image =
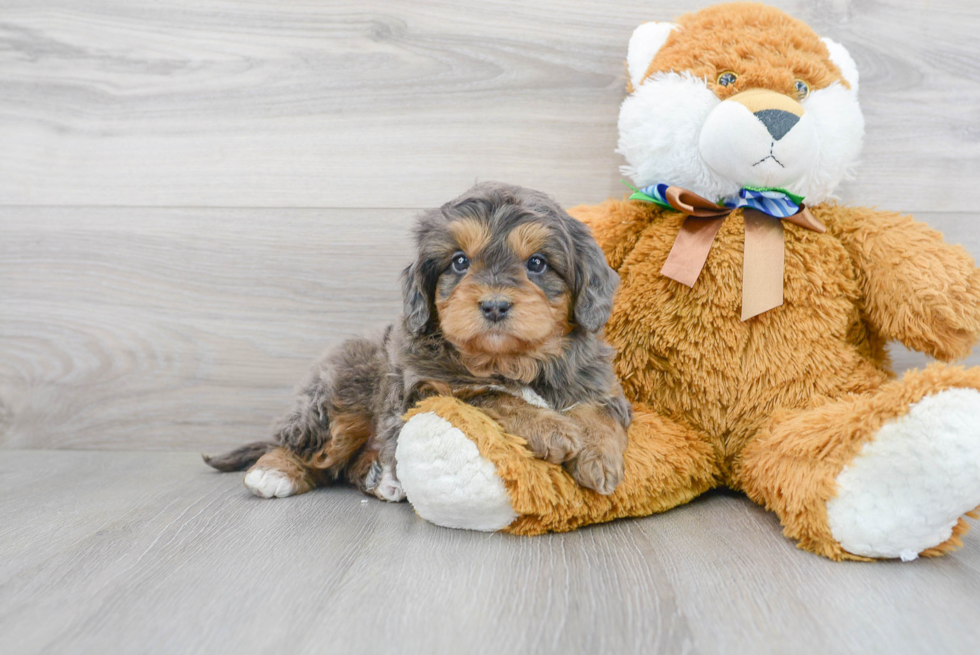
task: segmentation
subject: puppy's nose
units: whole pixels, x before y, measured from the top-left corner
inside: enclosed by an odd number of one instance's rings
[[[481,311],[486,319],[492,322],[498,322],[504,319],[507,313],[513,304],[504,300],[490,300],[480,302]]]
[[[778,141],[790,131],[796,124],[799,120],[799,117],[791,112],[779,109],[764,109],[753,113],[763,124],[774,140]]]

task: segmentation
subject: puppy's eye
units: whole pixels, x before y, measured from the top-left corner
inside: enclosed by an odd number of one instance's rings
[[[802,101],[809,95],[810,91],[809,85],[802,80],[798,79],[794,81],[794,89],[798,100]]]
[[[530,273],[541,273],[547,268],[547,262],[541,255],[534,255],[527,260],[526,265],[527,271]]]
[[[735,83],[738,77],[737,73],[730,71],[726,71],[721,73],[720,73],[716,81],[717,84],[721,86],[726,87],[730,86]]]
[[[453,257],[451,264],[451,267],[454,272],[458,274],[462,274],[466,272],[470,265],[470,260],[464,253],[456,253]]]

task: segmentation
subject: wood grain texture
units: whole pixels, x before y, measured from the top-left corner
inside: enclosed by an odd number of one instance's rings
[[[209,472],[192,453],[10,452],[0,458],[0,621],[5,655],[63,652],[86,653],[571,653],[862,653],[973,653],[980,647],[975,611],[980,598],[980,538],[947,558],[909,563],[841,564],[800,551],[781,535],[773,517],[740,496],[718,492],[662,515],[587,528],[568,534],[528,538],[441,529],[419,519],[407,504],[385,504],[347,489],[322,489],[300,497],[267,501],[249,496],[237,475]]]
[[[400,313],[399,273],[412,258],[408,232],[415,210],[173,209],[147,208],[0,208],[0,419],[0,448],[95,448],[216,450],[267,436],[270,423],[289,407],[291,392],[318,353],[344,339],[384,325]],[[922,216],[979,256],[980,244],[971,215],[933,214]],[[924,365],[928,357],[896,347],[895,359],[898,369]],[[980,365],[980,352],[967,361]]]
[[[84,205],[292,207],[425,207],[478,179],[503,179],[550,191],[565,203],[594,202],[621,192],[615,150],[617,108],[623,96],[623,65],[629,33],[642,21],[667,19],[710,3],[702,0],[624,1],[611,5],[590,0],[356,1],[109,0],[3,0],[0,23],[0,203],[10,205]],[[973,188],[980,169],[980,51],[976,46],[980,6],[971,0],[776,0],[772,1],[850,48],[859,66],[868,130],[859,178],[843,187],[842,198],[907,211],[974,211]]]
[[[0,209],[0,364],[0,401],[6,424],[0,443],[16,447],[214,448],[267,435],[272,420],[289,406],[292,385],[297,385],[315,356],[325,348],[396,318],[401,306],[398,276],[412,255],[407,232],[414,210],[292,210]]]

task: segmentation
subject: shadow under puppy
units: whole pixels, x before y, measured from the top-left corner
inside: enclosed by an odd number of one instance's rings
[[[609,317],[618,280],[586,226],[567,215],[551,198],[537,191],[498,183],[481,183],[442,207],[422,213],[415,228],[418,259],[403,272],[404,314],[377,339],[349,339],[317,362],[299,393],[293,410],[279,423],[274,442],[257,442],[204,461],[220,471],[240,470],[251,465],[244,484],[255,494],[267,498],[293,495],[341,479],[385,500],[405,499],[396,475],[395,448],[404,413],[427,395],[453,395],[481,408],[508,432],[524,438],[535,456],[563,465],[579,484],[610,495],[622,479],[631,409],[612,370],[613,350],[599,335]]]

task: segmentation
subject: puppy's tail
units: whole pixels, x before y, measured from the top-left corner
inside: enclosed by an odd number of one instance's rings
[[[265,454],[278,447],[277,443],[270,441],[256,441],[220,455],[212,456],[201,454],[204,462],[219,471],[228,472],[242,470],[249,467]]]

